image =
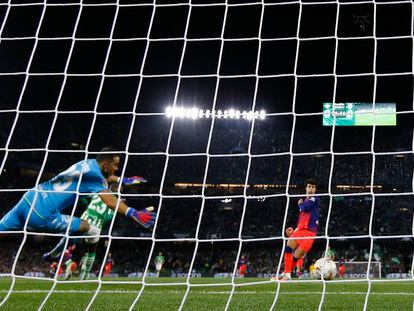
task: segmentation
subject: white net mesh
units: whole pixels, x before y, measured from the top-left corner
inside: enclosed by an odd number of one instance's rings
[[[367,285],[361,306],[364,310],[369,307],[373,284],[387,280],[413,281],[413,245],[414,227],[412,201],[414,184],[413,91],[413,17],[411,1],[256,1],[227,0],[214,2],[200,0],[166,1],[41,1],[30,3],[9,0],[0,4],[2,21],[0,31],[0,160],[2,205],[1,216],[5,215],[25,192],[80,160],[94,158],[101,148],[112,144],[123,156],[120,178],[140,173],[150,181],[141,187],[118,189],[119,198],[136,207],[155,205],[158,216],[152,231],[134,228],[120,215],[112,219],[107,230],[100,234],[96,279],[63,281],[57,270],[48,277],[43,263],[27,264],[27,253],[38,247],[44,251],[60,237],[71,237],[70,233],[55,234],[31,231],[26,220],[22,231],[5,231],[13,237],[5,243],[1,275],[9,280],[0,304],[6,306],[16,289],[16,279],[33,279],[53,284],[35,308],[46,308],[61,283],[91,283],[96,285],[82,308],[93,309],[108,284],[137,285],[127,304],[131,310],[145,304],[145,294],[148,288],[166,285],[184,288],[176,309],[194,308],[191,293],[199,287],[225,289],[226,299],[219,308],[232,309],[242,288],[274,284],[266,310],[285,306],[281,282],[268,281],[282,271],[286,228],[294,225],[297,218],[297,200],[304,196],[303,183],[306,178],[316,178],[321,202],[320,230],[310,253],[306,255],[303,274],[292,283],[322,284],[315,307],[323,309],[329,294],[327,282],[307,278],[311,264],[330,248],[336,250],[336,259],[364,261],[352,277],[337,278],[329,283],[361,283]],[[361,127],[322,126],[323,103],[396,103],[396,127],[371,126]],[[166,117],[166,106],[202,109],[201,118]],[[167,259],[160,276],[175,278],[161,283],[152,281],[154,257],[162,251]],[[223,113],[230,109],[245,111],[266,111],[266,118],[237,119]],[[104,264],[111,252],[115,257],[116,278],[104,278]],[[198,276],[211,277],[213,281],[197,282]],[[69,211],[71,219],[79,214],[79,207]],[[246,264],[246,273],[241,273],[240,264]],[[79,200],[79,182],[75,207]]]

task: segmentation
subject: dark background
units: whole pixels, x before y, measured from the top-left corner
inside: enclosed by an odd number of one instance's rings
[[[314,177],[319,183],[318,192],[322,193],[321,224],[320,236],[365,235],[365,241],[354,240],[356,254],[362,258],[367,245],[372,207],[372,234],[390,236],[387,257],[401,256],[404,272],[411,267],[412,248],[391,235],[410,235],[413,215],[413,131],[412,6],[410,2],[377,1],[371,4],[345,1],[334,4],[285,3],[280,1],[249,2],[229,0],[226,6],[224,1],[155,1],[119,0],[119,6],[113,1],[67,1],[60,0],[46,1],[11,1],[10,8],[4,0],[0,4],[0,121],[0,189],[29,189],[88,156],[93,158],[102,147],[111,146],[123,153],[122,164],[125,168],[125,176],[140,175],[149,179],[149,183],[122,191],[131,206],[138,207],[154,204],[160,210],[156,236],[160,238],[195,237],[197,223],[201,216],[199,239],[215,237],[274,238],[275,245],[257,243],[254,249],[242,248],[251,261],[260,254],[269,258],[265,270],[276,270],[275,257],[282,248],[280,240],[287,206],[287,225],[294,225],[297,217],[296,200],[287,194],[304,194],[303,180]],[[322,127],[322,102],[395,102],[397,107],[397,127]],[[267,110],[267,119],[257,121],[210,119],[173,121],[163,116],[166,106],[174,105],[210,109]],[[116,220],[112,234],[116,236],[148,236],[151,232],[133,226],[119,215]],[[0,215],[4,215],[17,202],[23,191],[0,193]],[[175,183],[203,183],[204,177],[208,184],[248,184],[250,188],[216,187],[174,187]],[[180,247],[164,246],[183,264],[194,250],[190,247],[180,254]],[[316,244],[311,256],[318,259],[326,243]],[[29,241],[25,247],[30,248],[47,245],[45,241]],[[234,198],[229,205],[221,202],[217,195]],[[239,245],[235,241],[232,246],[218,247],[218,254]],[[339,255],[345,255],[349,245],[337,246]],[[210,251],[206,248],[199,248],[201,258]],[[210,267],[220,259],[210,254],[211,260]],[[122,257],[114,250],[115,261],[122,262]],[[253,187],[260,184],[277,185],[269,188]],[[230,268],[236,258],[225,259]],[[241,215],[245,208],[246,213],[242,224]],[[371,193],[370,184],[377,186]],[[331,207],[328,228],[326,222]],[[337,195],[331,200],[328,193]]]

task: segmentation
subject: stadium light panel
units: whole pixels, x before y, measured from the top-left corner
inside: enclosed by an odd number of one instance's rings
[[[167,107],[166,112],[167,117],[170,118],[172,117],[172,108],[171,107]]]
[[[265,119],[266,114],[264,110],[261,110],[260,113],[260,119],[263,119],[261,120]]]
[[[194,119],[192,120],[213,117],[211,118],[237,119],[241,119],[239,118],[250,120],[257,119],[264,120],[266,117],[266,113],[264,110],[258,111],[240,111],[232,108],[228,110],[205,110],[199,109],[195,107],[191,108],[179,107],[174,107],[168,106],[166,109],[165,114],[167,118],[181,118]]]

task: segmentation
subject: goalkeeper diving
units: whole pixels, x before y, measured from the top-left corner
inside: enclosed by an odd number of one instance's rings
[[[155,222],[156,214],[148,209],[137,210],[128,206],[117,198],[108,188],[108,181],[119,180],[115,173],[119,168],[120,155],[112,151],[108,148],[104,148],[96,158],[80,161],[55,177],[37,186],[24,194],[20,201],[0,221],[0,231],[18,231],[23,230],[27,221],[27,229],[34,232],[65,233],[69,228],[69,234],[73,236],[80,235],[97,235],[90,232],[91,228],[90,224],[84,219],[63,214],[62,210],[67,208],[73,210],[78,194],[83,195],[96,195],[112,210],[116,210],[121,214],[147,228],[151,227]],[[66,239],[64,238],[50,254],[51,258],[56,258],[63,251]],[[122,179],[123,184],[131,184],[143,181],[138,177]]]

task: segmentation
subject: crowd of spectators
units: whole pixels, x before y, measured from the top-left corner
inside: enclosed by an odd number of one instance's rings
[[[230,273],[234,271],[238,250],[238,242],[208,242],[199,244],[194,260],[192,273],[199,273],[204,276],[212,276],[218,273]],[[374,241],[371,260],[375,262],[380,262],[382,275],[385,276],[390,273],[409,273],[412,262],[412,241],[398,239],[391,241]],[[247,275],[268,275],[276,273],[279,265],[282,242],[277,240],[262,242],[244,242],[239,256],[244,256],[247,263]],[[146,266],[151,247],[150,243],[139,241],[118,240],[111,243],[109,247],[115,263],[112,272],[120,276],[126,276],[132,273],[143,272]],[[163,275],[182,275],[189,272],[195,249],[195,242],[178,242],[157,243],[150,259],[149,271],[154,272],[154,258],[160,251],[166,259],[163,268]],[[48,250],[47,244],[51,242],[48,237],[41,241],[30,239],[25,242],[18,259],[14,273],[20,275],[32,272],[40,272],[47,276],[54,276],[49,263],[42,261],[42,253]],[[335,251],[335,261],[343,257],[346,263],[353,262],[367,262],[370,254],[370,244],[369,239],[330,241],[330,247]],[[2,243],[2,251],[0,255],[0,274],[10,273],[17,252],[20,245],[21,239],[9,238]],[[304,269],[309,271],[309,266],[322,256],[326,246],[326,242],[315,243],[312,250],[306,257],[304,263]],[[95,264],[93,270],[98,275],[108,243],[102,240],[99,245]],[[74,254],[73,259],[79,262],[83,254],[83,246],[81,242]]]
[[[286,184],[290,183],[288,193],[292,195],[303,194],[303,181],[310,177],[318,180],[318,193],[335,193],[331,199],[327,194],[321,197],[320,235],[328,235],[348,242],[337,248],[338,253],[350,260],[364,260],[369,246],[360,246],[366,242],[372,217],[372,236],[412,236],[413,196],[395,194],[413,191],[414,155],[407,153],[375,156],[375,163],[372,154],[347,154],[335,155],[323,153],[330,150],[331,129],[318,129],[312,136],[302,127],[295,128],[292,148],[291,120],[275,123],[257,122],[250,145],[250,126],[220,119],[211,135],[210,156],[206,182],[209,186],[204,189],[196,184],[203,184],[207,160],[205,155],[178,157],[169,157],[167,170],[161,193],[178,196],[176,198],[162,199],[155,236],[160,239],[195,238],[198,221],[201,219],[197,239],[210,240],[230,238],[271,238],[281,243],[286,210],[286,226],[294,226],[297,218],[297,197],[286,197]],[[131,155],[128,159],[125,175],[142,175],[150,181],[138,187],[123,190],[123,194],[138,195],[126,199],[131,206],[159,205],[160,186],[167,157],[163,154],[151,155]],[[10,152],[0,179],[0,189],[21,189],[34,187],[46,152]],[[168,154],[205,153],[209,135],[208,121],[204,120],[189,130],[187,125],[176,122]],[[232,272],[237,252],[237,242],[232,247],[216,242],[210,247],[199,247],[193,269],[208,273]],[[142,119],[139,128],[132,137],[130,152],[165,152],[168,138],[169,122],[159,121],[162,126],[158,127],[148,119]],[[68,149],[79,148],[79,153],[49,153],[40,181],[46,180],[84,157],[84,142],[72,143],[77,138],[73,136],[54,142],[54,148]],[[114,270],[123,275],[144,270],[146,263],[146,254],[150,248],[149,243],[129,248],[131,252],[121,252],[123,245],[114,243],[112,252],[116,263]],[[250,271],[254,273],[270,273],[275,271],[280,255],[280,244],[269,247],[256,246],[241,252],[248,258]],[[22,250],[15,272],[22,273],[35,269],[47,271],[48,267],[40,259],[48,244],[43,240],[32,240]],[[186,247],[177,242],[174,246],[161,248],[166,258],[165,269],[184,274],[189,269],[195,247],[190,243]],[[391,240],[396,241],[397,247],[381,245],[383,266],[387,271],[408,270],[411,254],[405,252],[401,238]],[[132,225],[122,217],[116,217],[112,235],[117,236],[151,236],[151,232]],[[0,273],[10,271],[19,241],[11,240],[0,245]],[[353,138],[351,142],[337,139],[333,151],[371,151],[371,141],[358,141]],[[0,218],[20,199],[22,193],[7,191],[0,196]],[[404,151],[405,134],[393,138],[389,149],[382,147],[376,151]],[[93,145],[96,151],[103,146],[108,137],[93,134]],[[308,259],[308,263],[320,256],[324,247],[320,244]],[[346,236],[365,236],[365,242],[353,242],[352,248]],[[323,152],[319,154],[291,156],[290,152]],[[29,132],[28,139],[19,147],[32,148]],[[224,199],[225,196],[246,194],[246,197]],[[179,195],[199,195],[193,198],[180,198]],[[117,135],[114,127],[107,135]],[[177,186],[176,183],[188,183],[186,187]],[[153,196],[139,197],[142,192]],[[0,132],[0,137],[3,142],[5,132]],[[220,195],[223,199],[209,198]],[[253,155],[250,162],[248,151]],[[120,150],[125,148],[118,142]],[[375,187],[370,189],[371,181]],[[224,157],[218,155],[234,155]]]

